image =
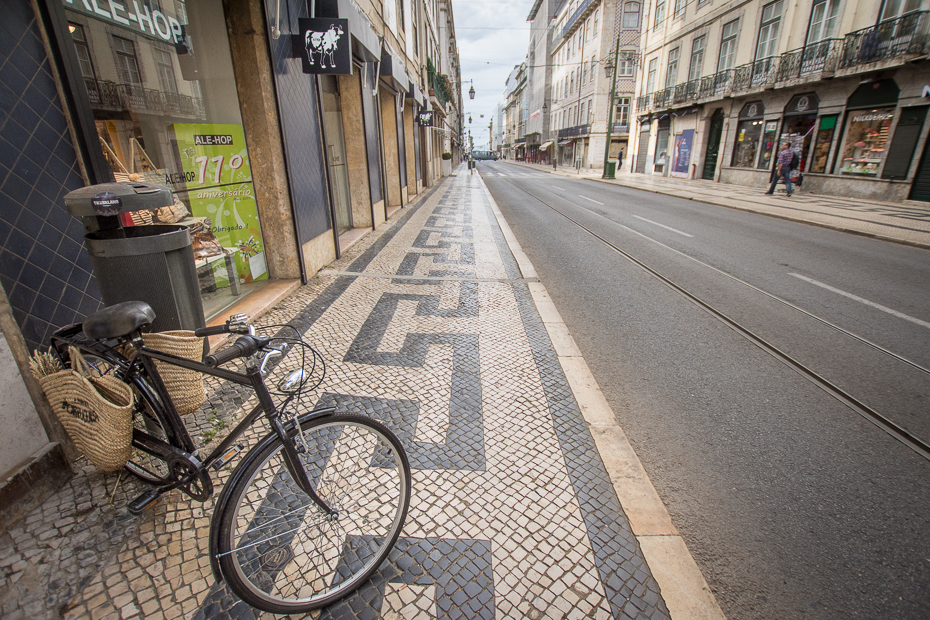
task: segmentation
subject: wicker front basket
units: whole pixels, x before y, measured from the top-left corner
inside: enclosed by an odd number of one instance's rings
[[[156,367],[180,415],[194,413],[204,402],[206,397],[202,373],[155,360]],[[162,352],[200,362],[203,354],[203,338],[194,336],[193,331],[178,330],[143,334],[143,341],[146,347]]]

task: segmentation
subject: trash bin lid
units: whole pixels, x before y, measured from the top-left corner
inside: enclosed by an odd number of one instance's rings
[[[92,185],[72,191],[65,195],[64,200],[67,211],[74,216],[90,216],[113,215],[120,213],[155,209],[172,205],[174,201],[171,190],[165,186],[139,182],[128,183],[108,183]]]

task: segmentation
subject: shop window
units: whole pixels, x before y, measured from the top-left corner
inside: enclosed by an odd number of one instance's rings
[[[831,115],[825,116],[820,119],[813,152],[812,153],[812,162],[810,171],[816,173],[823,173],[826,171],[829,155],[830,148],[834,137],[838,115]]]
[[[636,2],[627,2],[623,11],[623,28],[639,28],[640,3]]]
[[[767,169],[772,167],[772,159],[776,151],[777,143],[777,121],[766,121],[763,134],[759,158],[757,168],[762,169]]]
[[[763,130],[763,122],[760,118],[756,120],[746,120],[740,121],[737,127],[737,136],[732,163],[732,167],[741,167],[752,168],[756,160],[756,156],[762,138]]]
[[[847,113],[847,126],[843,149],[839,161],[839,173],[848,175],[873,177],[877,175],[886,153],[890,129],[896,108],[877,108],[879,109],[851,111]]]

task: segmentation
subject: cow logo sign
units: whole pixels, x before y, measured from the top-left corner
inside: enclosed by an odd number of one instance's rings
[[[303,72],[309,74],[352,74],[351,44],[347,19],[321,18],[298,19],[300,34],[294,37],[294,50],[302,58]]]

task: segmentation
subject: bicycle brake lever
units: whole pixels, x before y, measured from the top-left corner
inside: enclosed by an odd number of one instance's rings
[[[270,345],[266,348],[266,352],[260,367],[260,373],[263,375],[267,373],[266,366],[270,358],[283,356],[287,345],[283,343],[279,345]]]

